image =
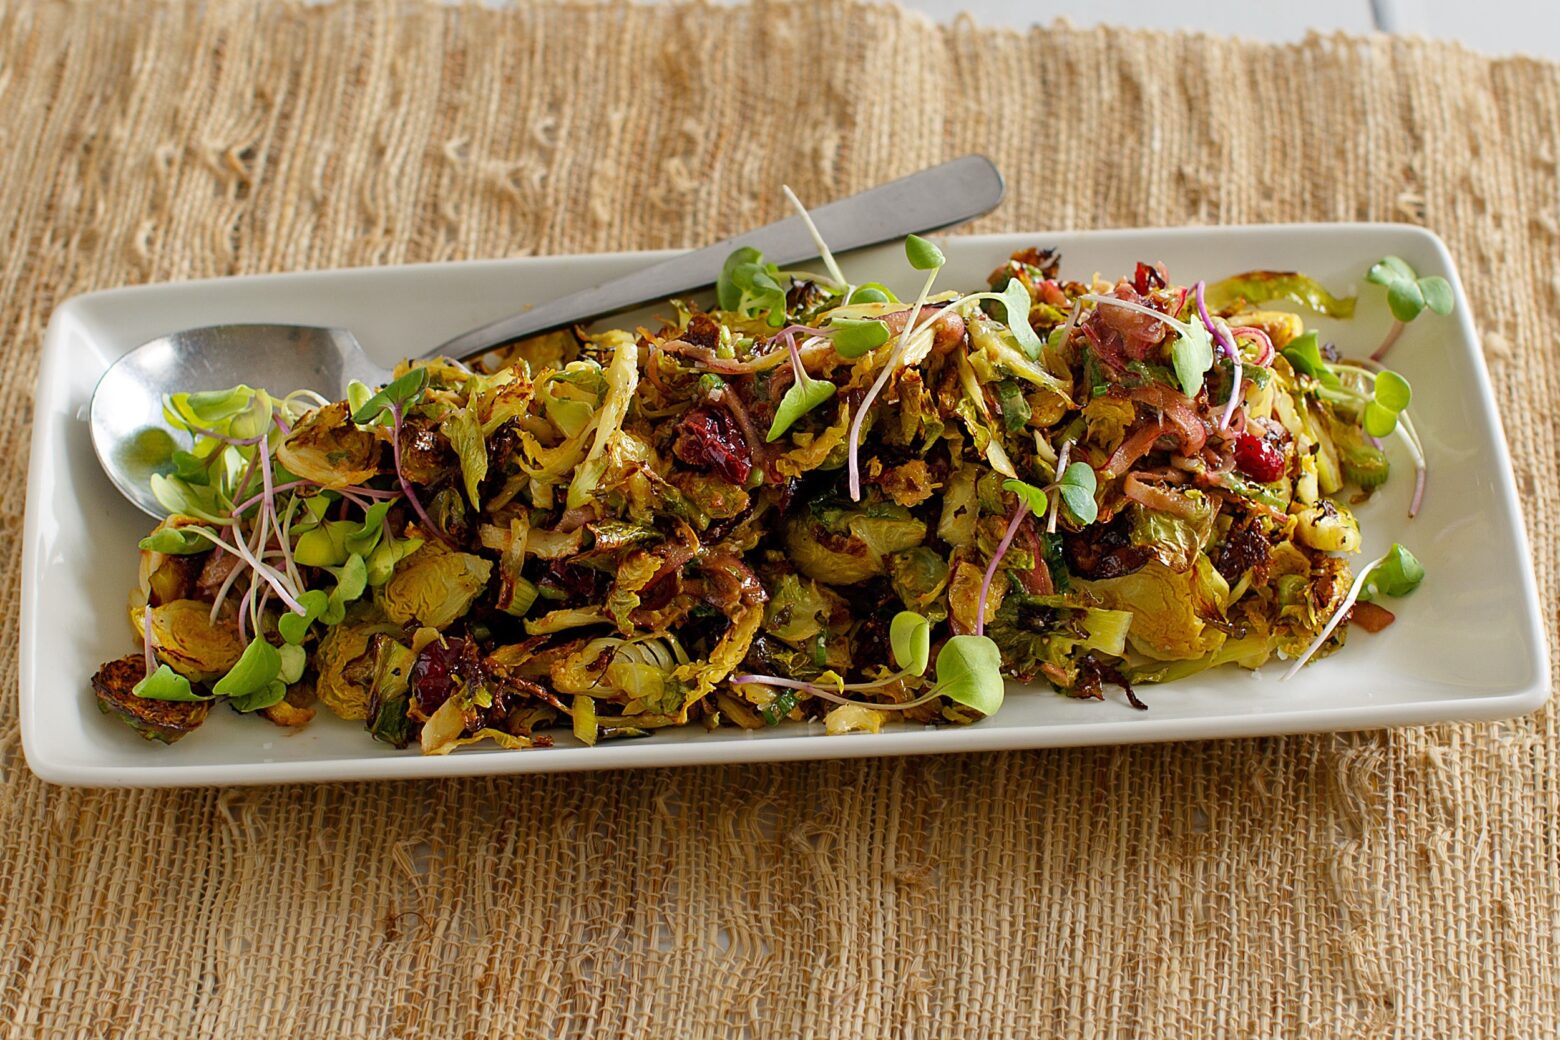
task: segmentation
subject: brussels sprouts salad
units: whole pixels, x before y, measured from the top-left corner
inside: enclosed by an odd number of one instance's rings
[[[1450,287],[1389,256],[1368,269],[1367,281],[1384,288],[1397,323],[1376,354],[1352,361],[1306,326],[1305,311],[1348,319],[1355,306],[1299,273],[1258,271],[1216,282],[1178,283],[1162,265],[1142,262],[1120,279],[1064,280],[1057,254],[1035,248],[1012,255],[976,290],[939,285],[942,253],[918,236],[904,246],[920,290],[903,299],[880,283],[850,284],[821,242],[823,272],[781,270],[750,249],[730,256],[710,307],[680,300],[655,328],[563,332],[522,343],[480,370],[450,360],[401,366],[385,387],[352,386],[345,401],[241,387],[169,397],[164,417],[185,438],[153,485],[169,515],[143,542],[128,614],[141,646],[92,677],[99,706],[148,738],[170,743],[200,726],[216,703],[290,728],[328,710],[391,746],[441,754],[480,741],[511,749],[549,745],[565,731],[587,745],[686,725],[756,729],[814,720],[830,734],[877,730],[887,722],[966,725],[1001,711],[1008,679],[1147,709],[1141,688],[1225,665],[1283,664],[1283,677],[1342,647],[1351,624],[1375,633],[1394,620],[1382,600],[1412,592],[1424,570],[1403,546],[1364,564],[1354,506],[1397,477],[1410,517],[1425,496],[1426,458],[1409,414],[1410,384],[1381,363],[1405,321],[1451,309]],[[1395,474],[1383,443],[1397,437],[1415,468]]]

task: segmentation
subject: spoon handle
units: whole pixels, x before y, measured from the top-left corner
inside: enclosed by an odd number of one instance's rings
[[[511,317],[472,329],[429,351],[424,357],[466,358],[511,341],[713,285],[729,253],[746,245],[760,250],[768,261],[784,266],[818,256],[818,249],[801,218],[794,216],[717,243],[663,260],[605,285],[575,292]],[[809,211],[819,231],[832,250],[840,253],[964,222],[992,210],[1004,195],[1004,180],[994,164],[982,155],[968,155],[878,186]]]

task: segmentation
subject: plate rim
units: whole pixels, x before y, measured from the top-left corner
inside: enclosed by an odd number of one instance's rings
[[[878,757],[1225,739],[1388,728],[1437,723],[1491,721],[1532,713],[1548,701],[1552,685],[1548,640],[1527,523],[1516,488],[1508,441],[1459,270],[1443,240],[1428,228],[1391,222],[1293,223],[988,232],[947,236],[964,241],[1066,238],[1092,239],[1194,236],[1335,235],[1385,231],[1418,239],[1434,253],[1453,286],[1462,341],[1471,347],[1477,401],[1491,430],[1503,508],[1509,509],[1521,580],[1518,594],[1528,621],[1523,642],[1531,680],[1496,693],[1387,705],[1369,704],[1325,710],[1300,709],[1218,718],[1218,735],[1206,733],[1210,718],[1153,719],[1113,718],[1021,729],[927,727],[879,734],[849,734],[818,741],[820,726],[789,736],[617,747],[612,763],[601,760],[600,749],[561,747],[536,756],[495,750],[434,757],[399,752],[371,758],[254,762],[156,764],[131,769],[58,759],[37,734],[38,658],[36,642],[41,574],[40,486],[51,479],[45,447],[55,440],[35,414],[28,459],[18,626],[18,696],[23,755],[33,773],[49,784],[105,788],[196,787],[307,782],[369,781]],[[430,270],[514,269],[608,259],[654,261],[678,250],[641,250],[434,262],[252,274],[114,287],[71,296],[54,308],[44,334],[34,392],[35,408],[63,365],[66,330],[95,307],[130,297],[195,290],[208,285],[259,285],[390,272],[413,275]]]

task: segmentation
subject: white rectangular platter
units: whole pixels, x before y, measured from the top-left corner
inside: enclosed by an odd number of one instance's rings
[[[514,752],[475,749],[429,758],[372,741],[360,726],[325,716],[293,733],[218,708],[202,729],[170,748],[147,742],[97,710],[88,680],[100,663],[136,649],[125,608],[147,519],[119,497],[96,465],[83,415],[95,382],[110,361],[147,339],[180,328],[231,322],[282,322],[346,327],[386,364],[473,326],[631,270],[659,254],[569,256],[245,277],[111,290],[73,298],[59,307],[48,328],[38,384],[25,529],[20,655],[21,718],[27,761],[46,781],[91,786],[174,786],[404,778],[979,751],[1282,734],[1507,717],[1533,711],[1549,694],[1548,658],[1532,568],[1506,447],[1463,289],[1442,242],[1422,229],[1395,225],[1295,225],[945,237],[943,287],[974,288],[1015,249],[1036,245],[1061,249],[1064,277],[1127,274],[1137,260],[1163,260],[1178,283],[1261,268],[1305,270],[1337,293],[1361,292],[1358,314],[1350,323],[1306,318],[1349,354],[1368,353],[1391,322],[1380,289],[1362,280],[1369,264],[1387,253],[1403,256],[1423,274],[1443,274],[1456,288],[1457,308],[1450,317],[1423,316],[1400,339],[1391,361],[1415,386],[1414,412],[1431,465],[1427,497],[1419,518],[1406,519],[1411,467],[1402,453],[1394,454],[1395,480],[1360,511],[1367,559],[1400,540],[1422,559],[1429,576],[1413,596],[1392,604],[1399,621],[1377,637],[1355,630],[1346,649],[1281,685],[1277,664],[1256,675],[1232,668],[1141,691],[1149,711],[1133,711],[1118,694],[1103,702],[1070,700],[1045,689],[1014,687],[998,716],[966,728],[889,725],[883,733],[826,737],[819,725],[787,724],[761,732],[686,730],[588,748],[559,730],[555,747]],[[846,272],[914,291],[901,250],[887,247],[846,258]]]

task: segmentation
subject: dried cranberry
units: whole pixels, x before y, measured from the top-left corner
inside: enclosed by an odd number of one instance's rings
[[[752,453],[735,422],[725,410],[707,405],[700,405],[687,412],[677,426],[672,452],[682,461],[692,466],[713,469],[730,482],[739,486],[745,484],[752,470]]]
[[[1271,443],[1250,433],[1242,433],[1236,442],[1234,452],[1235,466],[1242,473],[1261,483],[1270,483],[1279,479],[1284,474],[1285,462],[1282,452]]]
[[[453,691],[455,680],[464,673],[465,639],[433,640],[418,654],[411,668],[409,683],[414,703],[424,717],[429,716],[446,701]]]

